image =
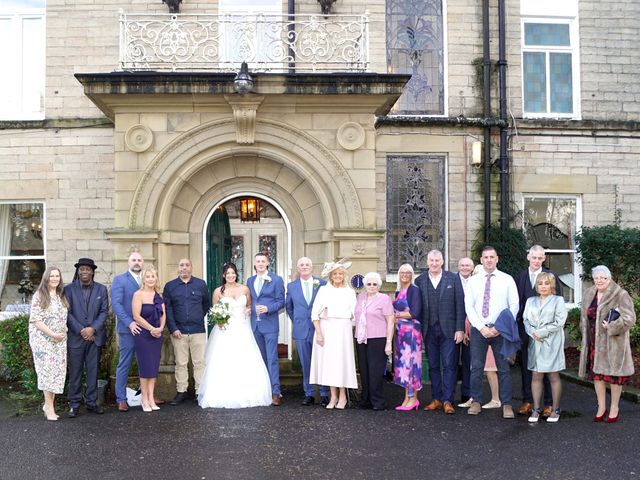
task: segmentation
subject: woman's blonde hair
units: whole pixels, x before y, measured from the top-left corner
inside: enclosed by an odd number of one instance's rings
[[[144,289],[145,283],[144,284],[144,279],[146,275],[146,273],[151,272],[152,272],[156,279],[156,283],[154,287],[154,289],[157,293],[158,289],[158,274],[156,269],[153,264],[147,264],[145,263],[141,271],[140,282],[140,290]]]
[[[535,283],[536,291],[537,292],[538,283],[546,279],[549,283],[551,288],[551,294],[554,295],[556,291],[556,280],[554,275],[548,272],[541,272],[541,273],[537,275]]]
[[[334,288],[336,286],[333,284],[332,277],[335,272],[341,271],[344,273],[342,285],[339,286],[341,289],[342,287],[347,288],[348,286],[348,280],[347,271],[344,267],[340,267],[333,270],[329,273],[329,281]]]
[[[409,264],[404,264],[399,267],[398,271],[397,286],[397,291],[400,291],[401,289],[400,275],[400,271],[404,269],[409,270],[411,274],[411,278],[410,283],[413,284],[415,279],[415,273],[413,267]]]

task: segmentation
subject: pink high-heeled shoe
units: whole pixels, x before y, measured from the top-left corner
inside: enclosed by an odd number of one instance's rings
[[[418,410],[420,404],[419,400],[416,399],[413,403],[408,404],[404,406],[400,405],[400,406],[395,407],[395,410],[400,411],[405,411]]]

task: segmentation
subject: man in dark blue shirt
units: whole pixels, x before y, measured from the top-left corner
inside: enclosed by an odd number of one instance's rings
[[[192,265],[190,259],[184,258],[179,261],[178,269],[179,277],[169,282],[165,285],[163,293],[166,309],[167,323],[170,330],[175,359],[175,374],[177,394],[171,402],[174,406],[183,402],[187,398],[189,354],[192,359],[195,388],[197,393],[205,367],[204,355],[207,341],[207,336],[204,318],[211,306],[210,294],[206,284],[203,280],[192,276]]]

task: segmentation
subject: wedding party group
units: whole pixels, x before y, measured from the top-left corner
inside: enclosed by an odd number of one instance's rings
[[[169,331],[175,359],[176,395],[170,403],[176,407],[187,399],[190,360],[197,399],[201,408],[239,408],[282,405],[278,351],[279,315],[284,309],[292,323],[292,332],[302,371],[303,406],[315,405],[317,387],[321,406],[329,410],[348,407],[348,389],[360,389],[358,408],[382,411],[388,408],[384,390],[388,358],[392,357],[393,382],[404,390],[404,399],[394,410],[408,412],[420,409],[423,384],[423,350],[429,362],[430,395],[423,410],[453,415],[458,407],[475,416],[484,410],[502,408],[502,418],[515,419],[511,369],[519,350],[523,400],[516,412],[531,421],[559,422],[562,387],[559,372],[565,369],[564,328],[567,312],[558,277],[544,267],[545,249],[536,244],[528,250],[529,267],[513,277],[498,269],[499,255],[491,244],[482,249],[479,266],[466,257],[459,260],[457,273],[444,270],[444,256],[438,249],[428,252],[426,270],[418,277],[409,263],[399,267],[395,294],[384,293],[381,275],[375,272],[365,273],[363,291],[358,294],[350,287],[348,272],[352,264],[345,259],[324,263],[320,277],[314,276],[312,260],[304,256],[296,262],[298,277],[286,286],[281,277],[269,271],[269,257],[261,252],[253,258],[254,273],[243,286],[234,263],[224,263],[219,285],[211,297],[206,283],[193,275],[190,259],[179,260],[177,277],[158,292],[158,272],[135,251],[128,257],[128,270],[114,278],[111,288],[111,308],[115,315],[119,354],[116,371],[115,392],[118,411],[127,412],[127,382],[134,356],[137,361],[143,412],[152,412],[160,408],[155,393],[165,326]],[[83,397],[87,411],[100,414],[105,411],[97,402],[97,378],[101,347],[105,345],[109,299],[107,288],[93,280],[97,265],[88,257],[77,261],[73,282],[64,287],[60,268],[48,267],[32,300],[29,334],[39,386],[45,396],[43,410],[47,420],[57,420],[54,397],[63,392],[68,371],[69,418],[77,417]],[[622,388],[634,371],[628,334],[636,319],[630,295],[613,281],[606,265],[592,270],[594,285],[585,292],[581,316],[582,347],[578,374],[593,381],[598,404],[593,421],[613,423],[619,420],[618,406]],[[208,335],[206,318],[214,311],[225,312]],[[483,375],[487,376],[492,399],[483,401]],[[459,403],[453,400],[461,377]],[[607,382],[612,393],[607,407]]]

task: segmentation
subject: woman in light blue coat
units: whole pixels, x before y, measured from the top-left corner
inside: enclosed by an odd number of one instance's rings
[[[567,313],[563,297],[552,294],[556,290],[554,274],[543,272],[536,277],[536,289],[538,296],[528,298],[523,315],[525,330],[533,340],[529,342],[528,353],[528,369],[532,371],[532,390],[534,402],[534,408],[528,421],[535,424],[540,418],[543,389],[543,378],[546,373],[551,384],[553,403],[553,414],[547,418],[547,422],[555,423],[559,421],[560,413],[561,382],[559,372],[565,369],[564,344],[564,332],[563,328],[567,317]]]

